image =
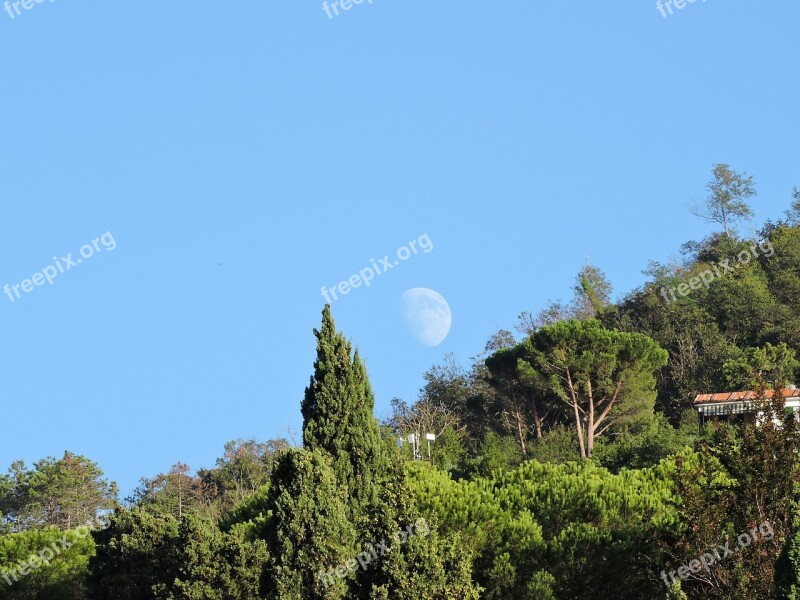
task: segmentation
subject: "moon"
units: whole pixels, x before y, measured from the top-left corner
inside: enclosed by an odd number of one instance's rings
[[[418,342],[426,346],[433,347],[442,343],[449,334],[452,323],[452,315],[450,307],[444,297],[432,289],[424,288],[415,288],[405,291],[402,295],[400,301],[401,309],[406,327]]]

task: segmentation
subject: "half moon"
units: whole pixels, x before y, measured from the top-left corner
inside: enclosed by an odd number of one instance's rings
[[[448,336],[452,323],[452,315],[450,307],[444,297],[434,290],[426,288],[412,288],[402,294],[400,302],[403,317],[406,327],[415,338],[424,345],[431,347],[441,344]]]

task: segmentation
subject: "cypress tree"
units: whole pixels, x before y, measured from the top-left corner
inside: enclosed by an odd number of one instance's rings
[[[337,480],[348,489],[355,503],[352,507],[354,515],[363,515],[363,510],[376,501],[380,486],[385,485],[390,469],[388,450],[382,439],[379,425],[374,415],[374,397],[364,365],[357,350],[353,355],[351,345],[336,329],[327,304],[324,309],[321,328],[313,331],[317,340],[317,357],[314,364],[314,373],[306,390],[301,409],[304,418],[303,433],[304,447],[308,450],[322,450],[330,455]]]
[[[267,501],[271,513],[263,528],[270,556],[262,576],[261,595],[271,600],[295,599],[318,600],[337,600],[349,597],[348,588],[352,583],[355,559],[357,553],[356,534],[346,509],[347,495],[336,480],[328,457],[324,452],[295,449],[284,453],[278,460],[272,474]]]
[[[364,363],[341,333],[337,332],[327,304],[323,311],[321,328],[314,331],[317,341],[317,355],[312,376],[301,407],[304,419],[303,436],[305,451],[329,455],[336,481],[351,498],[346,511],[356,534],[356,547],[361,550],[380,545],[381,550],[365,568],[356,570],[349,597],[379,599],[388,598],[465,599],[478,597],[470,578],[469,557],[459,548],[451,548],[435,534],[415,538],[384,554],[383,548],[399,533],[417,521],[418,515],[408,487],[402,461],[391,440],[383,437],[377,420],[374,416],[374,397]],[[322,491],[316,490],[316,502],[324,502]],[[307,591],[309,582],[299,587]]]

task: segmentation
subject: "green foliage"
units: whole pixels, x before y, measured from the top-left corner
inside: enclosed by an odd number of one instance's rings
[[[740,174],[733,170],[726,164],[716,164],[713,168],[713,179],[707,184],[708,196],[704,206],[694,211],[697,216],[708,222],[716,223],[722,226],[726,236],[731,238],[734,226],[739,221],[752,218],[753,212],[746,200],[756,195],[752,179],[744,174]]]
[[[763,228],[764,239],[756,244],[725,235],[713,236],[690,247],[691,253],[685,264],[668,267],[655,264],[649,271],[654,280],[630,295],[616,309],[602,315],[606,325],[643,333],[655,339],[670,355],[668,366],[657,374],[659,396],[656,407],[676,425],[697,394],[750,387],[753,382],[752,372],[725,372],[721,367],[728,362],[745,366],[747,353],[768,343],[775,347],[785,344],[791,352],[800,350],[800,305],[796,300],[800,291],[800,227],[781,224]],[[730,273],[719,267],[720,276],[715,278],[708,289],[702,288],[671,302],[667,290],[684,283],[701,272],[726,261],[735,268]],[[748,256],[746,265],[738,258]]]
[[[779,560],[776,566],[776,584],[778,591],[776,598],[780,600],[800,600],[800,526],[800,521],[796,513],[791,532],[787,537]]]
[[[421,400],[410,407],[396,397],[392,402],[393,414],[389,421],[389,425],[393,439],[401,438],[402,444],[401,456],[407,460],[413,460],[413,445],[407,441],[410,434],[420,435],[419,450],[420,458],[431,461],[447,471],[454,471],[460,468],[466,453],[466,436],[462,428],[458,426],[457,416],[453,413],[447,414],[443,407],[431,405],[425,400]],[[432,443],[424,438],[426,433],[433,433],[436,437]]]
[[[790,225],[796,225],[800,224],[800,189],[794,187],[792,194],[793,199],[789,210],[786,211],[786,216]]]
[[[528,461],[516,470],[500,473],[493,479],[454,482],[447,474],[417,465],[410,465],[412,488],[424,514],[438,520],[445,536],[458,534],[475,553],[475,577],[486,590],[486,598],[528,597],[528,589],[551,588],[556,597],[595,598],[601,588],[608,597],[645,597],[661,585],[650,576],[652,568],[643,568],[648,560],[647,541],[654,531],[669,531],[678,526],[677,499],[670,489],[668,481],[651,471],[633,471],[615,475],[588,462],[559,465]]]
[[[225,443],[223,456],[217,459],[215,468],[199,470],[198,475],[202,481],[202,487],[210,493],[218,504],[221,512],[227,511],[249,498],[268,482],[274,461],[279,454],[289,448],[288,442],[283,439],[269,440],[265,442],[238,439]]]
[[[117,489],[115,484],[103,479],[103,473],[97,464],[85,457],[65,452],[63,459],[46,458],[36,462],[30,471],[21,460],[13,463],[7,475],[0,476],[0,514],[3,518],[3,530],[22,531],[30,528],[52,526],[68,530],[93,519],[99,511],[113,508],[116,504]]]
[[[407,539],[397,551],[392,550],[388,559],[384,564],[385,583],[374,586],[368,595],[371,599],[400,600],[478,600],[480,588],[472,582],[472,556],[462,548],[460,535],[442,536],[436,531],[429,529],[427,525],[420,527],[418,522],[414,534]]]
[[[94,533],[97,554],[89,562],[89,580],[90,597],[96,600],[142,600],[167,598],[171,592],[175,581],[179,576],[182,565],[178,545],[179,521],[170,515],[157,515],[137,508],[132,510],[118,509],[111,518],[108,528]]]
[[[796,357],[796,353],[784,343],[774,346],[768,342],[763,348],[749,348],[740,352],[739,356],[726,362],[723,368],[731,389],[783,389],[794,381],[800,365]]]
[[[719,279],[714,282],[705,305],[707,312],[721,325],[721,329],[728,339],[740,347],[752,340],[753,345],[758,345],[763,331],[773,327],[781,313],[780,306],[770,289],[769,281],[756,262],[752,262],[746,266],[739,266],[735,273]]]
[[[235,530],[230,534],[224,534],[211,523],[189,516],[181,521],[176,542],[176,547],[180,555],[177,577],[168,596],[169,600],[251,600],[258,597],[263,564],[269,559],[266,546],[262,540],[251,541],[244,538],[240,530]]]
[[[685,592],[682,591],[680,583],[676,580],[669,589],[666,596],[666,600],[688,600],[688,597]]]
[[[800,218],[793,227],[785,226],[780,226],[769,233],[769,241],[772,248],[772,256],[766,256],[760,263],[770,282],[770,290],[782,305],[788,309],[788,314],[795,318],[800,316],[800,307],[796,301],[800,294]],[[795,201],[800,212],[800,195],[796,195]],[[795,192],[800,194],[800,189]]]
[[[151,479],[143,478],[139,486],[128,500],[130,504],[154,514],[169,514],[178,519],[198,510],[205,502],[207,495],[202,479],[196,476],[190,475],[190,467],[183,463],[175,463],[166,474],[160,474]]]
[[[201,469],[195,475],[189,466],[183,463],[175,463],[167,473],[159,474],[152,478],[142,478],[139,485],[127,500],[128,504],[156,514],[169,514],[179,519],[188,514],[216,521],[257,493],[259,489],[267,483],[275,458],[290,445],[283,439],[260,442],[240,439],[225,443],[223,456],[217,459],[215,468]]]
[[[556,581],[552,575],[546,571],[540,571],[535,573],[528,583],[526,594],[521,597],[530,600],[558,600],[555,595],[554,588]]]
[[[435,365],[423,374],[425,384],[420,393],[420,397],[433,405],[447,407],[454,410],[467,397],[474,393],[468,375],[455,361],[452,355],[448,354],[442,364]]]
[[[485,378],[494,393],[490,397],[491,407],[490,412],[497,416],[498,425],[497,430],[503,434],[514,436],[523,455],[527,455],[530,436],[539,439],[551,427],[557,424],[562,418],[563,408],[558,398],[544,393],[544,387],[537,381],[536,374],[530,363],[530,340],[526,341],[509,348],[502,348],[485,359],[486,372]]]
[[[324,309],[313,374],[302,404],[305,449],[285,451],[285,442],[230,441],[216,466],[193,474],[186,464],[142,482],[131,510],[117,509],[108,528],[80,541],[66,528],[115,505],[116,491],[91,460],[71,455],[39,461],[30,470],[19,460],[0,479],[0,535],[0,550],[0,568],[7,568],[65,535],[75,545],[7,587],[0,578],[0,596],[15,599],[103,599],[214,600],[271,598],[502,599],[800,598],[800,536],[797,532],[800,426],[779,401],[761,403],[745,425],[711,427],[698,437],[691,403],[697,392],[778,388],[797,377],[800,342],[800,229],[794,222],[765,225],[759,249],[735,236],[735,222],[746,214],[748,178],[716,167],[709,198],[724,231],[687,246],[682,265],[652,265],[650,281],[615,307],[609,303],[610,287],[599,269],[588,267],[579,276],[575,302],[527,320],[530,337],[518,344],[507,331],[494,338],[469,372],[449,361],[428,371],[417,403],[398,406],[389,424],[396,433],[437,433],[433,463],[405,462],[373,416],[374,399],[363,362]],[[774,530],[774,540],[756,543],[716,564],[707,576],[691,578],[667,591],[659,575],[767,521]],[[745,252],[752,257],[731,272],[673,301],[660,288],[677,285]],[[361,566],[357,557],[422,518],[430,525],[425,535],[412,536]],[[581,445],[592,460],[578,461]]]
[[[746,598],[769,599],[775,596],[775,581],[780,578],[776,570],[777,557],[787,537],[795,509],[800,433],[795,416],[783,412],[782,401],[761,404],[758,408],[763,414],[760,425],[748,424],[741,428],[722,426],[697,442],[697,452],[679,454],[662,462],[655,470],[670,482],[674,493],[680,497],[680,526],[673,531],[653,535],[653,544],[660,548],[664,556],[663,564],[678,566],[706,549],[715,548],[727,540],[735,542],[737,536],[767,523],[770,540],[763,539],[717,563],[713,569],[713,579],[700,578],[683,581],[683,589],[691,598]]]
[[[325,600],[348,597],[348,586],[352,584],[351,565],[358,553],[356,545],[356,532],[349,517],[346,490],[340,487],[327,455],[323,451],[291,450],[279,458],[272,476],[267,501],[272,516],[264,525],[262,534],[266,540],[270,555],[264,574],[262,593],[266,598],[285,599],[301,598]],[[348,578],[340,578],[333,571],[341,565],[347,565]]]
[[[358,523],[368,517],[368,508],[378,503],[377,494],[391,472],[389,455],[378,423],[374,416],[374,397],[364,366],[357,351],[352,355],[351,346],[341,333],[337,332],[329,308],[326,304],[323,314],[321,329],[314,331],[317,341],[317,357],[314,364],[314,372],[302,403],[304,448],[312,451],[321,450],[331,457],[336,480],[352,494],[349,517]]]
[[[575,284],[572,289],[573,295],[571,301],[565,304],[559,301],[550,304],[535,316],[526,310],[519,315],[519,324],[516,329],[527,336],[533,335],[541,327],[555,324],[560,321],[573,319],[584,320],[599,317],[611,304],[612,285],[605,274],[599,267],[589,264],[584,264],[577,274],[575,280]],[[514,344],[507,344],[508,348]]]
[[[437,437],[435,441],[431,443],[431,459],[434,464],[445,470],[454,471],[461,469],[466,456],[466,441],[464,432],[451,427],[446,427]],[[423,444],[420,449],[424,459],[427,451],[426,441],[423,439]]]
[[[603,466],[613,472],[619,472],[622,468],[639,469],[655,466],[663,459],[692,446],[696,438],[697,427],[696,417],[677,429],[672,427],[664,415],[654,414],[637,432],[625,432],[614,438],[602,441],[595,450],[594,458]],[[693,413],[688,413],[693,417]]]
[[[497,470],[514,468],[520,464],[524,458],[519,445],[512,436],[502,436],[492,431],[488,431],[474,456],[466,459],[467,472],[480,476],[487,477]]]
[[[536,440],[529,446],[528,458],[543,463],[563,463],[575,461],[578,457],[579,443],[575,428],[565,425],[560,425],[546,432],[542,438]]]
[[[0,535],[0,597],[9,600],[81,600],[86,598],[85,575],[90,557],[94,555],[94,544],[86,529],[65,531],[52,526],[13,534]]]
[[[131,510],[120,509],[113,515],[108,529],[94,533],[97,550],[89,565],[89,585],[90,597],[96,600],[148,599],[161,600],[251,600],[258,597],[262,568],[268,557],[265,542],[258,540],[247,540],[240,528],[225,534],[212,523],[190,515],[179,520],[168,514],[160,515],[137,508]]]
[[[676,302],[666,302],[659,291],[675,285],[683,280],[676,277],[665,277],[662,273],[656,281],[630,296],[619,306],[617,311],[607,313],[603,318],[604,324],[627,331],[638,331],[653,339],[669,353],[669,359],[666,367],[656,372],[658,398],[656,404],[656,409],[666,415],[673,425],[677,425],[695,397],[699,392],[716,391],[725,388],[725,379],[720,365],[733,356],[736,347],[728,340],[713,317],[698,304],[699,296],[681,298]]]
[[[21,531],[25,530],[28,499],[29,480],[31,476],[31,471],[27,469],[24,461],[13,461],[5,475],[0,475],[0,532]]]
[[[579,318],[594,318],[611,303],[612,286],[605,274],[598,267],[586,264],[578,273],[575,291],[577,309],[575,314]]]
[[[655,396],[655,384],[654,371],[667,363],[668,355],[656,342],[644,335],[605,329],[598,320],[582,321],[572,320],[541,328],[531,337],[527,361],[532,365],[532,375],[540,388],[560,399],[568,406],[573,416],[581,457],[591,457],[596,439],[609,429],[620,431],[635,424],[652,413]]]
[[[475,393],[468,374],[455,362],[452,355],[447,354],[443,364],[431,367],[423,376],[426,383],[420,391],[418,400],[411,405],[398,398],[391,400],[392,414],[386,423],[395,437],[402,437],[405,441],[410,434],[417,434],[423,436],[430,432],[437,437],[430,445],[431,458],[433,462],[448,471],[455,471],[461,468],[469,438],[466,416],[468,412],[467,401]],[[411,460],[413,451],[411,445],[403,445],[403,457]],[[420,449],[423,459],[428,457],[428,445],[424,439]]]
[[[263,486],[253,495],[224,515],[220,522],[221,530],[227,532],[235,528],[243,529],[250,539],[256,539],[264,529],[272,514],[272,509],[269,502],[270,487],[268,483]]]

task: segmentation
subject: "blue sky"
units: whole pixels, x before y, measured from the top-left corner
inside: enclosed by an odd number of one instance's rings
[[[0,125],[1,165],[0,284],[15,285],[109,231],[116,243],[13,302],[0,294],[3,419],[0,469],[18,457],[30,461],[69,450],[90,456],[128,493],[141,476],[151,476],[177,462],[210,467],[226,440],[241,437],[271,438],[301,427],[299,406],[314,358],[314,335],[324,301],[320,292],[426,233],[434,247],[333,303],[334,319],[365,355],[381,416],[393,396],[414,399],[424,371],[449,351],[465,363],[499,327],[512,328],[521,310],[539,310],[551,299],[567,298],[575,273],[587,259],[605,270],[619,295],[642,283],[648,259],[667,260],[687,239],[698,239],[711,230],[687,212],[686,205],[701,198],[713,163],[725,162],[754,176],[760,196],[753,202],[759,219],[780,216],[800,180],[798,53],[800,6],[795,0],[696,2],[663,19],[653,2],[474,3],[373,0],[329,20],[319,2],[243,2],[93,3],[59,0],[37,4],[13,19],[0,11],[0,75],[5,103]],[[433,288],[447,299],[454,315],[450,336],[435,349],[421,345],[404,329],[397,302],[403,292],[413,287]]]

